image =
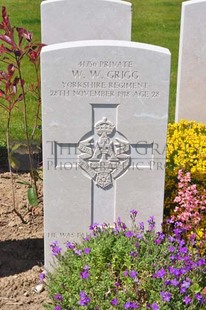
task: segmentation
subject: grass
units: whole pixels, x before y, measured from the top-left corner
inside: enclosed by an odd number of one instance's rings
[[[182,0],[133,0],[129,2],[133,3],[133,27],[132,40],[135,41],[161,46],[169,49],[171,53],[171,71],[170,94],[169,119],[170,123],[174,121],[175,110],[176,94],[177,67],[178,61],[179,38],[180,22],[181,6]]]
[[[28,0],[9,0],[11,1],[2,0],[0,7],[3,6],[7,7],[7,12],[10,18],[11,25],[13,26],[22,27],[32,32],[36,42],[40,42],[40,6],[41,0],[30,1]],[[19,104],[19,108],[12,112],[11,131],[11,140],[16,141],[25,141],[25,138],[22,112],[23,108],[21,104]],[[35,102],[32,96],[28,94],[27,98],[28,114],[28,121],[31,134],[34,123],[35,111]],[[28,61],[23,67],[23,77],[26,82],[26,85],[29,86],[34,82],[34,71],[32,68],[31,63]],[[0,146],[5,145],[5,141],[6,139],[5,134],[6,128],[7,112],[0,110],[1,115],[0,120],[1,123],[0,128]],[[36,137],[37,140],[40,139],[41,133],[39,132]],[[0,70],[3,69],[2,63],[0,63]]]
[[[177,64],[178,60],[179,31],[180,23],[180,13],[182,0],[132,0],[130,1],[133,5],[133,27],[132,40],[138,42],[142,42],[150,44],[157,45],[168,48],[171,52],[172,56],[171,77],[170,97],[169,120],[171,123],[174,119],[176,95]],[[35,40],[40,42],[40,6],[41,0],[37,0],[33,1],[29,0],[2,0],[0,4],[6,6],[12,25],[25,28],[28,30],[33,32]],[[14,113],[12,121],[11,136],[13,140],[22,141],[24,139],[21,109]],[[0,145],[5,144],[5,137],[6,115],[5,113],[1,111],[0,141]],[[32,127],[34,116],[34,106],[33,97],[28,97],[28,118],[30,127]],[[32,83],[33,76],[31,73],[31,68],[28,63],[24,68],[24,77],[28,84]]]
[[[8,12],[10,16],[10,19],[13,25],[20,27],[23,27],[33,32],[36,39],[40,41],[40,6],[41,0],[36,0],[32,1],[28,0],[1,0],[1,6],[6,6]]]

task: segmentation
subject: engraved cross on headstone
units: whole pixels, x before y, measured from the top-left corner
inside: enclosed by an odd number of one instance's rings
[[[108,222],[113,223],[116,218],[116,188],[117,184],[116,180],[124,175],[129,168],[138,169],[138,165],[137,148],[141,148],[150,149],[152,154],[153,143],[149,144],[131,144],[123,134],[118,131],[118,104],[91,104],[92,108],[92,127],[90,132],[81,137],[78,143],[62,143],[54,142],[54,157],[55,169],[63,169],[67,170],[74,169],[81,169],[83,175],[91,180],[91,223],[99,223]],[[141,169],[146,168],[152,168],[151,165],[144,165],[141,160]],[[150,161],[152,158],[150,154]]]

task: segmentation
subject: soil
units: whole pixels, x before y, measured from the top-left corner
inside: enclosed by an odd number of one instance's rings
[[[39,275],[43,270],[43,258],[44,254],[43,249],[43,214],[42,191],[42,185],[41,180],[38,184],[38,189],[40,197],[40,202],[38,206],[32,208],[28,205],[27,198],[27,187],[17,182],[21,180],[29,181],[29,175],[25,173],[23,174],[14,174],[14,178],[16,202],[15,208],[17,212],[13,212],[11,182],[9,172],[3,173],[0,173],[0,310],[12,310],[16,309],[29,310],[39,310],[44,309],[43,303],[49,301],[46,290],[36,294],[35,289],[39,282]]]

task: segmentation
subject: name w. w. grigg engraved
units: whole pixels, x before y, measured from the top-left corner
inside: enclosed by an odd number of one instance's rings
[[[119,177],[129,168],[131,159],[130,154],[130,146],[128,141],[124,137],[124,139],[117,137],[117,132],[114,124],[105,117],[94,125],[96,133],[99,137],[96,142],[94,136],[88,138],[79,142],[79,151],[81,152],[79,156],[79,167],[86,172],[89,177],[94,181],[97,186],[104,189],[112,185],[114,180]]]
[[[105,73],[104,73],[100,70],[89,70],[88,72],[84,72],[81,70],[72,70],[72,74],[74,79],[81,79],[86,77],[86,75],[92,79],[101,79],[106,78],[111,79],[115,79],[124,80],[122,79],[129,80],[135,80],[139,79],[139,72],[137,71],[123,71],[111,70]]]

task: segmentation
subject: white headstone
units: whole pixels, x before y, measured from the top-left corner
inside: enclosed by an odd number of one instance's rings
[[[206,0],[201,0],[197,1],[188,1],[182,3],[181,29],[180,36],[179,61],[178,68],[177,94],[176,107],[176,122],[181,119],[194,120],[198,122],[206,123],[206,89],[205,85],[206,81]]]
[[[130,209],[137,209],[139,213],[139,219],[146,222],[151,215],[155,216],[157,223],[157,229],[161,229],[163,211],[165,150],[168,112],[168,102],[170,67],[170,54],[168,50],[160,47],[122,41],[81,41],[52,45],[43,48],[41,59],[42,77],[43,123],[44,184],[45,236],[45,251],[46,267],[51,258],[49,246],[53,240],[58,240],[61,245],[68,240],[72,241],[81,239],[82,234],[89,232],[88,227],[93,223],[113,223],[120,216],[122,220],[128,222]]]
[[[113,0],[48,0],[42,2],[41,7],[42,42],[46,44],[50,44],[81,40],[100,40],[104,39],[121,40],[131,40],[131,4],[125,1]]]

